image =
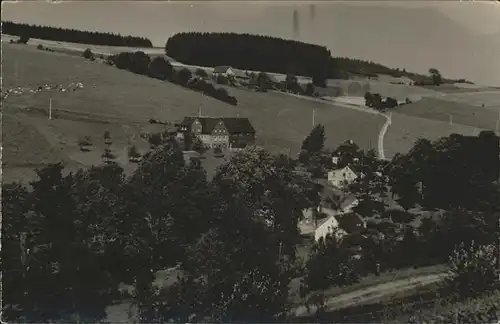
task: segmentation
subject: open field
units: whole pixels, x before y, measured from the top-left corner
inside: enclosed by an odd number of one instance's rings
[[[326,85],[330,88],[335,87],[340,87],[346,95],[363,97],[366,91],[380,94],[384,97],[392,97],[398,100],[404,101],[407,97],[410,99],[415,101],[424,96],[436,97],[441,95],[439,92],[418,87],[406,85],[392,84],[382,81],[365,79],[363,80],[349,80],[329,79]]]
[[[425,138],[432,141],[449,135],[453,133],[470,136],[477,136],[482,129],[458,124],[451,125],[447,122],[433,120],[396,113],[392,113],[392,123],[389,127],[385,136],[384,143],[385,156],[390,159],[397,153],[404,153],[408,152],[419,138]]]
[[[349,139],[356,141],[363,148],[376,147],[378,133],[384,121],[382,117],[320,103],[312,103],[308,101],[273,93],[258,93],[230,88],[230,92],[240,103],[235,107],[179,86],[114,68],[100,63],[88,61],[78,57],[38,50],[32,46],[3,43],[3,62],[4,90],[16,87],[36,89],[47,84],[65,86],[71,83],[82,82],[83,88],[73,91],[50,90],[31,93],[27,90],[21,94],[12,94],[5,100],[4,117],[12,116],[22,124],[31,125],[23,128],[10,125],[5,127],[4,137],[10,137],[5,143],[4,157],[13,165],[24,163],[26,153],[32,156],[37,142],[26,143],[15,137],[28,137],[27,130],[43,134],[31,136],[48,139],[50,145],[41,145],[37,149],[55,150],[63,160],[87,166],[100,163],[100,155],[104,149],[103,134],[108,129],[113,139],[112,149],[120,162],[126,162],[126,147],[134,142],[142,152],[147,148],[147,143],[139,138],[139,133],[148,131],[159,125],[150,125],[147,121],[151,118],[174,122],[179,121],[185,116],[198,114],[200,108],[204,116],[234,116],[249,117],[257,131],[258,143],[275,152],[297,153],[303,140],[312,128],[312,112],[314,107],[316,122],[326,125],[327,146],[332,147]],[[91,152],[83,153],[78,150],[77,141],[84,136],[91,136],[94,146]],[[52,101],[54,119],[50,122],[47,117],[50,97]],[[8,163],[4,169],[7,181],[10,168]],[[5,118],[7,124],[13,119]],[[213,164],[215,169],[216,161],[208,161]]]
[[[450,122],[450,117],[453,124],[460,124],[485,129],[496,130],[499,113],[493,110],[477,107],[459,102],[455,102],[433,98],[422,98],[422,100],[396,108],[392,111],[395,113],[418,117],[436,121]]]
[[[164,54],[164,48],[162,47],[144,48],[128,47],[110,46],[92,45],[76,43],[63,42],[31,38],[28,42],[28,45],[32,45],[36,46],[40,44],[41,45],[52,49],[57,50],[72,52],[79,52],[83,53],[84,49],[90,48],[94,54],[111,55],[116,54],[121,52],[130,51],[142,51],[148,54],[156,55],[159,54]],[[20,37],[8,35],[2,35],[1,38],[3,43],[9,42],[11,39],[15,41]]]
[[[500,90],[490,90],[486,91],[469,92],[448,94],[443,97],[444,100],[463,103],[478,107],[482,107],[484,104],[484,108],[491,109],[500,109]]]

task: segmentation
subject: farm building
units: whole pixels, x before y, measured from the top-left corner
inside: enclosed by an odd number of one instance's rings
[[[191,132],[202,141],[205,146],[210,148],[235,149],[235,150],[245,148],[246,146],[253,145],[255,141],[255,130],[248,118],[234,117],[185,117],[180,126],[179,136],[187,132]]]

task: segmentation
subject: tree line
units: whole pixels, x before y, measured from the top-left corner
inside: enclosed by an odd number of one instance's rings
[[[34,38],[54,41],[58,41],[96,45],[115,46],[138,47],[142,47],[149,48],[153,47],[152,42],[148,39],[143,37],[129,36],[123,36],[118,34],[99,32],[84,31],[80,30],[46,26],[24,24],[7,21],[2,21],[2,33],[26,38]]]
[[[211,33],[191,32],[189,33],[178,33],[168,39],[165,46],[166,54],[180,62],[187,64],[205,66],[216,66],[227,65],[241,69],[278,73],[311,76],[315,84],[322,85],[328,76],[330,53],[325,47],[301,42],[266,36],[245,34],[227,33]]]
[[[176,34],[168,39],[165,46],[166,54],[180,62],[187,64],[203,66],[212,66],[228,65],[239,69],[306,76],[313,77],[313,85],[324,87],[326,79],[347,79],[353,75],[361,75],[367,77],[375,77],[379,74],[384,74],[399,77],[405,76],[422,84],[436,84],[435,74],[430,76],[406,71],[406,69],[392,68],[371,61],[342,57],[332,57],[327,47],[274,37],[247,34],[225,33],[190,32]],[[439,82],[469,82],[465,80],[455,80],[442,78]]]
[[[148,55],[141,51],[135,52],[124,52],[108,57],[107,62],[109,65],[113,65],[120,69],[128,70],[134,73],[149,76],[164,81],[168,81],[201,93],[232,105],[237,105],[237,99],[233,96],[229,95],[228,91],[224,88],[216,88],[211,82],[207,81],[208,75],[204,70],[199,69],[195,72],[195,76],[188,68],[183,68],[177,71],[173,67],[165,58],[158,56],[152,59]],[[86,53],[85,58],[92,57],[90,53]]]
[[[474,258],[478,268],[451,267],[452,273],[448,285],[465,295],[475,293],[467,290],[481,279],[483,290],[488,289],[492,276],[478,275],[484,268],[480,253],[464,253],[459,244],[491,245],[499,234],[496,224],[500,205],[499,176],[499,138],[489,131],[474,137],[453,135],[434,142],[420,140],[408,154],[399,154],[390,162],[378,160],[374,152],[360,150],[355,143],[346,142],[332,151],[325,148],[324,126],[318,124],[304,140],[298,161],[284,155],[273,156],[263,149],[254,147],[238,154],[219,167],[213,179],[209,180],[198,159],[185,162],[179,142],[173,135],[160,137],[160,143],[144,155],[132,175],[126,176],[122,167],[113,161],[65,175],[61,164],[52,164],[37,171],[38,178],[27,186],[20,183],[2,184],[2,254],[4,314],[6,320],[24,322],[67,321],[96,322],[105,318],[105,307],[123,299],[118,290],[120,283],[134,286],[132,299],[138,310],[138,322],[284,322],[290,309],[288,286],[292,279],[303,276],[302,294],[307,303],[316,301],[307,298],[315,291],[330,286],[350,285],[365,275],[387,269],[442,263],[452,257],[456,265],[470,264],[469,256]],[[368,228],[348,236],[340,242],[329,236],[313,246],[309,261],[304,263],[296,248],[302,241],[298,226],[304,208],[317,207],[321,200],[321,187],[313,180],[333,168],[331,155],[340,156],[338,167],[350,165],[366,174],[346,189],[361,200],[355,212],[382,221],[369,223]],[[415,216],[407,211],[416,206],[444,210],[441,219],[424,218],[417,230],[408,224]],[[175,266],[181,272],[173,285],[157,290],[153,288],[154,273]],[[404,210],[388,210],[383,202],[376,198],[393,193]],[[300,167],[313,171],[310,176],[297,172]],[[381,169],[386,176],[377,175]]]

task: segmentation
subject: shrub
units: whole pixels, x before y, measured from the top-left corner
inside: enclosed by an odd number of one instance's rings
[[[150,147],[153,148],[157,147],[157,146],[161,145],[162,141],[162,138],[160,133],[153,133],[155,134],[150,134],[148,137],[148,142],[150,143]]]
[[[94,56],[92,52],[88,47],[83,53],[83,57],[86,59],[90,60],[94,60]]]
[[[469,247],[462,243],[453,251],[449,259],[449,274],[444,283],[444,288],[456,296],[465,297],[469,297],[476,296],[486,291],[494,288],[498,285],[497,281],[496,260],[497,262],[496,247],[493,245],[476,245],[473,240]]]
[[[203,69],[199,68],[197,70],[196,68],[195,74],[200,77],[203,78],[207,78],[208,76],[207,72]]]
[[[17,43],[22,44],[27,44],[27,42],[28,42],[30,38],[28,36],[24,35],[23,35],[18,39]]]
[[[171,64],[166,60],[162,57],[155,57],[149,64],[149,68],[148,66],[150,76],[161,80],[168,80],[172,78],[173,70],[173,68]]]
[[[411,222],[415,219],[415,215],[411,213],[404,210],[394,209],[390,209],[385,212],[383,216],[389,218],[395,223],[407,223]]]
[[[43,50],[44,48],[42,44],[38,44],[37,47],[38,50]]]
[[[113,160],[117,157],[116,156],[109,148],[106,148],[101,156],[103,159],[105,163],[109,164]]]
[[[308,83],[306,87],[305,94],[308,96],[313,96],[314,94],[314,85],[312,83]]]
[[[312,253],[306,265],[306,276],[305,280],[307,287],[311,290],[325,289],[331,286],[341,286],[350,285],[359,281],[359,273],[355,262],[351,257],[351,253],[346,249],[342,247],[333,234],[329,234],[324,238],[320,239],[313,247]]]
[[[397,100],[391,97],[387,97],[384,102],[383,105],[385,108],[393,108],[398,106],[398,104]]]
[[[104,135],[103,136],[105,143],[105,144],[109,145],[112,144],[111,140],[111,136],[109,131],[105,131]]]
[[[229,83],[229,82],[228,78],[223,75],[221,75],[219,74],[216,79],[216,82],[219,84],[224,85],[228,85]]]
[[[187,86],[187,85],[189,81],[192,77],[192,75],[189,69],[186,68],[182,68],[177,74],[175,79],[177,84],[178,84],[182,86]]]
[[[138,151],[135,145],[132,145],[128,150],[128,155],[129,161],[134,163],[138,162],[138,160],[141,156],[141,155]]]

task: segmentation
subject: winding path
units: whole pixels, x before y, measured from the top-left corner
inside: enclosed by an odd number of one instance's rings
[[[356,106],[343,103],[325,100],[296,94],[278,91],[272,91],[274,92],[294,97],[301,99],[310,101],[317,102],[338,107],[350,109],[370,114],[378,115],[383,116],[386,120],[379,133],[378,138],[378,154],[379,158],[384,160],[386,159],[384,151],[384,138],[389,126],[392,124],[392,114],[390,113],[388,114],[379,112],[375,110],[368,108],[364,108]]]
[[[372,286],[329,298],[326,302],[326,307],[327,311],[332,311],[345,308],[359,304],[377,301],[386,296],[392,295],[396,293],[413,289],[438,282],[443,280],[447,274],[445,273],[440,273],[438,274],[428,274],[415,277],[397,280]],[[300,306],[292,310],[292,314],[297,317],[305,316],[314,314],[318,308],[314,306],[310,306],[308,310],[306,306]]]

